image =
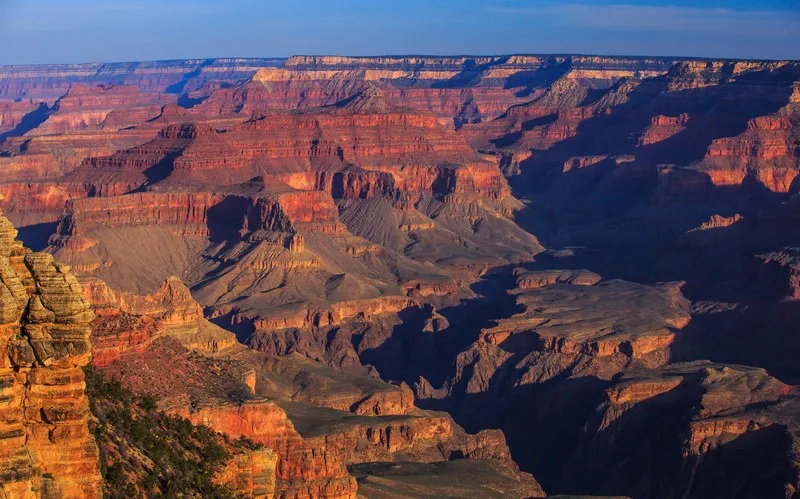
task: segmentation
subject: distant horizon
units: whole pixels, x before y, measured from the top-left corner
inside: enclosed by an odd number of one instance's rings
[[[301,53],[284,56],[240,56],[188,57],[157,59],[123,60],[101,60],[85,61],[18,63],[8,64],[0,63],[0,67],[45,66],[67,65],[74,66],[86,65],[154,63],[162,63],[182,61],[238,60],[263,61],[285,61],[293,57],[343,57],[360,59],[383,58],[471,58],[496,57],[532,56],[539,57],[597,57],[643,59],[717,61],[721,62],[734,61],[783,62],[800,62],[800,58],[715,57],[711,56],[661,55],[592,53],[570,53],[518,52],[516,53],[457,53],[447,54],[425,53],[358,55],[334,53]]]
[[[0,54],[1,65],[85,64],[89,61],[154,61],[229,57],[233,54],[299,54],[327,53],[366,56],[373,54],[598,54],[682,58],[754,60],[800,60],[800,3],[796,0],[492,0],[409,0],[391,3],[356,0],[287,2],[283,0],[118,0],[112,2],[97,0],[0,0],[0,45],[9,48]]]

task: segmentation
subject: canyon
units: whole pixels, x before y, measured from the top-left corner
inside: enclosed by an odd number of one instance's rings
[[[0,67],[0,209],[0,283],[0,308],[7,345],[2,487],[5,496],[85,497],[107,493],[110,478],[162,491],[153,462],[131,460],[120,450],[136,444],[128,419],[167,435],[191,427],[186,455],[213,451],[221,457],[203,484],[246,497],[542,497],[554,495],[649,497],[799,497],[800,471],[796,439],[799,262],[800,72],[799,62],[547,55],[473,57],[372,57],[296,56],[285,59],[217,59],[107,64]]]

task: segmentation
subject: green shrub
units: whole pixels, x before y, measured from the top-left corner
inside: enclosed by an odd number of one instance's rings
[[[85,370],[90,407],[97,420],[91,424],[91,428],[101,450],[101,472],[105,482],[106,497],[186,497],[221,498],[232,497],[230,491],[212,482],[214,475],[232,457],[224,444],[231,445],[224,436],[204,426],[196,426],[186,419],[158,411],[153,397],[138,396],[125,389],[117,380],[106,380],[92,368]],[[238,448],[254,448],[255,444],[242,440]],[[144,463],[136,455],[143,455],[150,463]]]

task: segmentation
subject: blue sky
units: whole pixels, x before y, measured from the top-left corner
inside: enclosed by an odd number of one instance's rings
[[[350,55],[415,54],[574,53],[800,59],[800,0],[699,0],[695,1],[553,0],[341,0],[115,0],[0,0],[0,64],[149,60],[198,57],[242,56],[263,57],[302,54],[346,54]]]

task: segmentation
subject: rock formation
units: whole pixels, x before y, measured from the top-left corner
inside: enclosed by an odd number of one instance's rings
[[[791,497],[798,489],[798,461],[792,428],[798,423],[791,414],[797,402],[796,390],[769,376],[764,370],[741,366],[699,362],[671,365],[655,370],[638,371],[619,377],[605,390],[603,399],[587,422],[570,463],[567,474],[586,472],[586,490],[605,491],[624,490],[633,497],[647,490],[667,496],[706,497],[710,494]],[[733,472],[738,479],[720,482],[718,476]],[[617,459],[613,454],[623,446],[627,459]],[[649,476],[650,484],[639,481],[641,476]]]
[[[82,369],[91,359],[91,322],[94,316],[88,300],[82,295],[81,288],[67,266],[55,264],[50,254],[29,252],[16,238],[17,232],[6,218],[0,214],[0,313],[3,335],[2,391],[2,439],[0,459],[0,490],[5,497],[100,497],[102,492],[97,447],[87,425],[90,416]]]
[[[161,409],[222,433],[235,440],[244,437],[277,453],[275,492],[279,497],[354,497],[357,485],[346,466],[366,462],[437,462],[463,458],[480,460],[478,466],[495,467],[509,476],[510,485],[534,497],[543,493],[531,476],[521,473],[511,459],[502,432],[487,430],[474,435],[467,434],[445,414],[426,412],[415,407],[411,390],[406,386],[391,385],[372,378],[340,372],[297,355],[282,357],[266,356],[237,344],[234,336],[203,319],[199,307],[177,278],[170,278],[152,297],[113,292],[103,283],[91,280],[85,288],[98,310],[94,331],[99,354],[96,364],[106,376],[117,380],[134,392],[154,397]],[[260,481],[250,467],[239,471],[239,461],[247,463],[259,457],[244,453],[232,461],[233,471],[225,471],[222,477],[237,476],[236,483]],[[488,478],[473,479],[465,486],[469,490],[479,490]],[[164,369],[169,369],[169,380],[164,379]]]

